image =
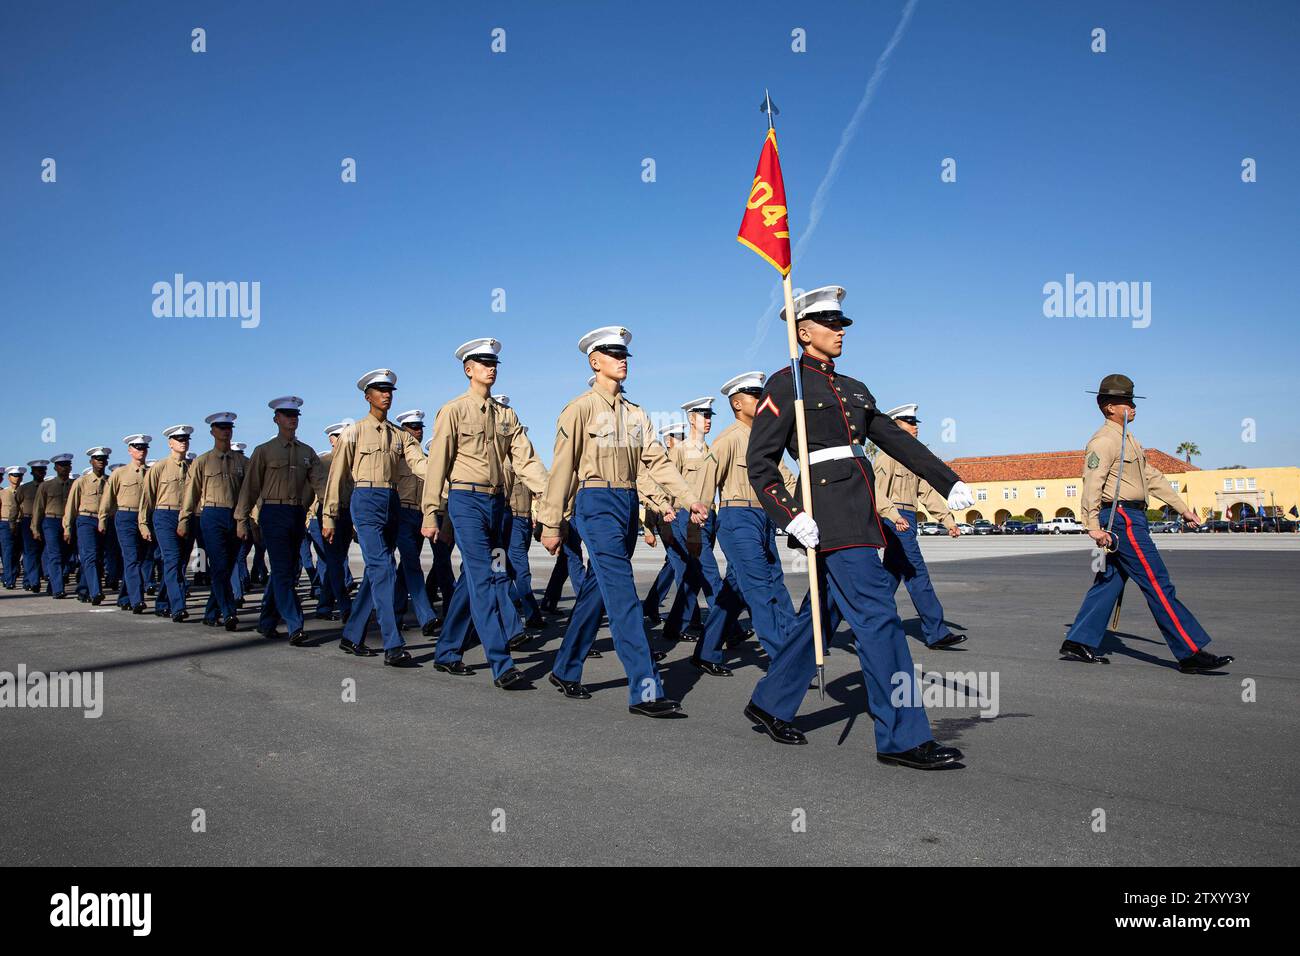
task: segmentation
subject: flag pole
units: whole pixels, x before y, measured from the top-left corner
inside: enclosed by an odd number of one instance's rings
[[[792,267],[783,275],[783,287],[788,349],[795,396],[794,405],[802,506],[808,517],[813,518],[810,469],[804,399],[793,298]],[[815,549],[806,549],[809,593],[812,615],[813,644],[818,687],[821,699],[825,699],[825,659],[822,633],[822,606],[820,594],[817,554]],[[770,130],[774,130],[774,108],[770,99],[770,92],[765,89],[765,101],[761,108],[767,114]]]

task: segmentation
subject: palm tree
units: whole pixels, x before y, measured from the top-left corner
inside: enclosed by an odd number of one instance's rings
[[[1192,456],[1199,456],[1201,453],[1197,444],[1190,441],[1184,441],[1177,446],[1176,450],[1176,454],[1183,454],[1185,458],[1185,463],[1190,464]]]

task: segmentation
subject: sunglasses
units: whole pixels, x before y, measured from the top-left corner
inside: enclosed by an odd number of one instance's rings
[[[295,410],[291,410],[281,409],[277,413],[291,418],[295,418],[299,417],[299,411]]]
[[[105,462],[108,460],[108,456],[92,456],[90,460],[100,462]]]
[[[233,423],[215,423],[213,427],[224,430],[233,430]]]
[[[147,451],[150,446],[148,444],[136,443],[132,443],[129,447],[136,450],[142,450]]]
[[[183,443],[187,443],[191,440],[189,435],[175,435],[170,437],[170,441],[171,440]]]

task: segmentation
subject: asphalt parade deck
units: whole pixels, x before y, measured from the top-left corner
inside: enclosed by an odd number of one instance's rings
[[[740,712],[761,669],[750,644],[735,656],[736,676],[724,680],[700,675],[689,664],[690,644],[672,646],[664,674],[668,693],[684,700],[685,719],[652,721],[627,714],[624,677],[605,630],[584,675],[595,699],[567,702],[543,681],[564,626],[562,618],[515,659],[536,687],[508,694],[493,687],[488,673],[457,679],[432,670],[432,646],[414,627],[404,632],[422,669],[400,671],[344,655],[336,647],[340,624],[308,620],[309,647],[257,637],[251,600],[238,635],[169,620],[0,591],[0,671],[103,671],[104,714],[91,720],[75,709],[3,709],[0,864],[799,864],[1300,864],[1296,819],[1300,776],[1292,755],[1300,721],[1299,552],[1223,546],[1186,537],[1164,551],[1179,593],[1215,638],[1212,650],[1239,658],[1223,676],[1181,676],[1135,586],[1129,586],[1119,640],[1109,640],[1110,666],[1059,662],[1056,651],[1089,580],[1084,550],[1031,544],[1034,553],[933,562],[933,576],[951,622],[969,630],[971,640],[959,651],[928,651],[913,637],[912,652],[925,671],[997,674],[996,717],[969,705],[930,708],[935,736],[966,751],[965,768],[926,774],[877,764],[860,673],[841,636],[829,659],[827,699],[810,691],[798,722],[810,745],[779,747],[754,730]],[[643,594],[662,552],[638,552],[638,585]],[[544,585],[552,559],[533,549],[535,585]],[[910,634],[920,632],[905,590],[898,603]],[[1017,550],[1009,543],[983,542],[980,554]],[[356,702],[342,700],[347,679],[356,679]],[[204,832],[194,832],[195,810],[203,810]],[[481,669],[477,646],[465,660]]]

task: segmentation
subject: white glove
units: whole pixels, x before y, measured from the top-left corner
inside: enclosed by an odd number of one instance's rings
[[[974,497],[968,486],[964,482],[958,481],[952,488],[947,499],[947,507],[951,510],[957,510],[967,508],[974,504]]]
[[[804,547],[810,549],[815,548],[819,542],[819,529],[814,519],[807,512],[797,515],[787,526],[787,533],[795,538]]]

